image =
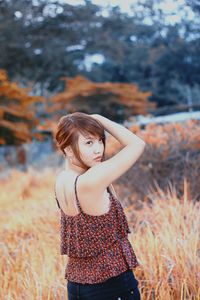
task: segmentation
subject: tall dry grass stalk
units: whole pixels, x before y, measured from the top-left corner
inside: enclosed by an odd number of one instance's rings
[[[200,213],[200,203],[193,203],[189,196],[186,179],[184,182],[184,193],[182,199],[177,199],[176,191],[171,184],[167,191],[163,192],[159,187],[149,193],[150,202],[143,203],[143,209],[133,216],[135,216],[133,233],[131,233],[130,240],[137,254],[141,267],[137,269],[136,274],[140,280],[140,288],[144,299],[179,300],[200,299]]]
[[[14,170],[9,178],[0,182],[1,202],[0,218],[1,230],[1,245],[0,249],[1,273],[0,295],[2,300],[67,300],[66,283],[64,277],[64,270],[68,258],[60,255],[59,218],[60,214],[57,208],[53,191],[55,176],[55,170],[47,169],[39,173],[29,168],[28,174]],[[200,299],[200,291],[199,287],[200,277],[200,255],[199,232],[200,227],[199,210],[199,203],[193,203],[186,195],[186,191],[183,199],[177,199],[176,194],[172,189],[165,193],[158,188],[149,195],[152,201],[151,205],[144,203],[143,209],[135,212],[135,221],[133,231],[129,237],[141,265],[134,271],[139,281],[142,299],[159,299],[164,300],[175,299]],[[131,208],[127,208],[127,217],[131,213]]]

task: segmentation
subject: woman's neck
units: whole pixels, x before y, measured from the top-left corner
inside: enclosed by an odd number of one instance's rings
[[[71,163],[68,161],[66,161],[65,169],[73,171],[79,174],[83,174],[86,170],[80,166],[73,163]]]

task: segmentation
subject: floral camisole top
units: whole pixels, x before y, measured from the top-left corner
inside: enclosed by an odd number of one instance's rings
[[[61,213],[60,224],[60,251],[61,255],[67,255],[68,259],[65,271],[65,278],[69,281],[85,284],[89,284],[100,283],[129,269],[133,269],[139,265],[133,249],[128,239],[128,234],[130,231],[126,217],[121,204],[115,196],[111,192],[109,188],[107,188],[109,195],[110,203],[110,207],[108,212],[98,216],[86,214],[82,209],[77,194],[77,180],[80,175],[77,175],[75,182],[75,189],[76,201],[79,212],[77,215],[73,216],[66,215],[60,207],[57,197],[54,195]]]

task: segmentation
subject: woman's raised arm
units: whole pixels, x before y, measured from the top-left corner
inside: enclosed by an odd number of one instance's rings
[[[141,155],[144,150],[145,146],[145,142],[140,138],[122,125],[110,120],[107,118],[97,114],[89,115],[94,118],[102,124],[105,130],[118,140],[124,147],[116,154],[112,157],[92,167],[84,173],[82,180],[83,180],[87,186],[87,182],[91,186],[95,187],[102,191],[127,171],[138,159]]]

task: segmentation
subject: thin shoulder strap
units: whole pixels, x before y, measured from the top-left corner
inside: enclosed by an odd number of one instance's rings
[[[75,184],[75,189],[76,203],[81,213],[83,213],[83,211],[81,207],[80,202],[77,195],[77,181],[78,177],[82,174],[80,174],[76,177],[75,182],[74,186]],[[110,187],[107,187],[108,194],[109,192],[111,196],[113,196],[113,192],[112,194]]]
[[[59,202],[56,195],[56,190],[55,185],[54,183],[54,187],[55,199],[57,203],[59,209],[61,209]]]
[[[75,181],[75,185],[74,183],[75,189],[76,203],[81,213],[82,211],[83,213],[82,207],[81,209],[80,203],[78,199],[77,192],[77,181],[78,177],[82,174],[80,174],[76,177]]]
[[[116,199],[117,199],[117,195],[115,190],[113,186],[113,184],[110,184],[107,188],[108,191],[111,195],[113,197]]]

